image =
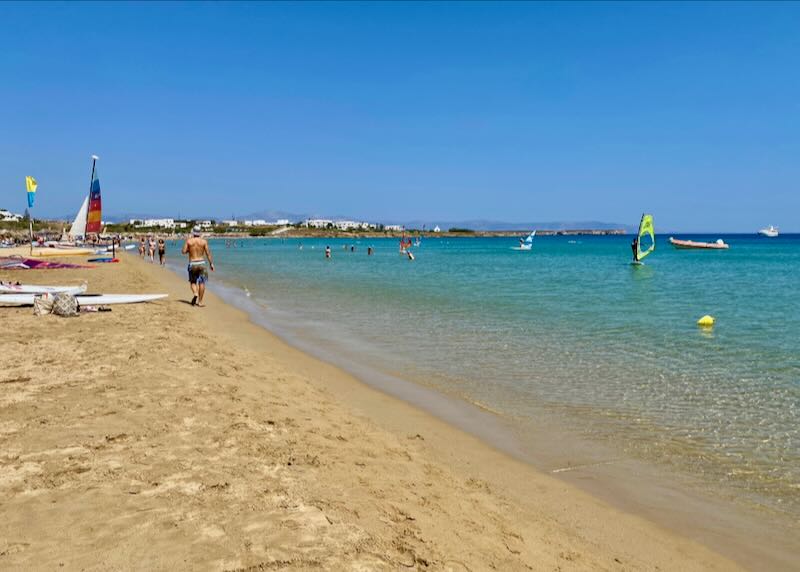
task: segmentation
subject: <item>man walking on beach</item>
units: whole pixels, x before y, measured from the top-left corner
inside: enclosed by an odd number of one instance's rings
[[[212,256],[207,241],[201,237],[199,229],[194,228],[192,232],[192,236],[187,239],[182,249],[182,253],[189,256],[188,272],[190,285],[193,293],[193,297],[191,302],[192,306],[196,305],[200,307],[204,306],[203,301],[205,290],[205,284],[208,279],[208,272],[206,268],[206,257],[212,273],[215,269]]]

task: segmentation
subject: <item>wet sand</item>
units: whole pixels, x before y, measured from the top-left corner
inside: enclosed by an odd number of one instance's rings
[[[292,348],[248,319],[247,315],[210,294],[207,309],[191,308],[187,283],[168,271],[124,255],[122,263],[87,270],[0,271],[0,279],[53,284],[89,282],[90,291],[170,293],[169,299],[155,303],[114,307],[111,313],[84,314],[78,318],[34,317],[30,308],[1,308],[4,336],[0,361],[0,569],[185,569],[216,570],[256,569],[601,570],[734,570],[737,565],[699,544],[611,506],[569,484],[542,473],[418,409],[367,386],[340,370]]]

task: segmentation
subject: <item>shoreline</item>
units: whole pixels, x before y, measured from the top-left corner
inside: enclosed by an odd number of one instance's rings
[[[435,387],[383,373],[348,358],[344,358],[279,328],[268,320],[263,307],[246,296],[235,286],[216,276],[209,291],[244,313],[250,322],[262,328],[292,349],[339,370],[369,391],[375,392],[429,415],[453,429],[476,439],[482,444],[542,474],[553,477],[623,511],[681,535],[688,535],[742,565],[756,569],[768,561],[772,570],[794,569],[793,555],[800,546],[791,533],[770,521],[767,513],[760,514],[758,507],[742,504],[731,504],[729,498],[700,490],[690,477],[650,463],[623,455],[607,446],[580,437],[562,423],[550,427],[551,419],[532,422],[525,428],[534,430],[535,436],[521,435],[519,427],[493,410],[459,395],[450,395]],[[390,429],[397,431],[407,429],[394,424]],[[785,515],[772,515],[789,524]],[[179,268],[171,267],[173,274],[180,274]],[[564,441],[568,443],[565,454]]]
[[[278,338],[290,347],[341,370],[372,391],[377,391],[432,416],[457,430],[476,438],[485,445],[544,474],[552,476],[630,514],[644,518],[675,533],[689,535],[711,548],[747,567],[758,568],[768,561],[771,569],[794,569],[793,556],[800,547],[790,530],[793,524],[785,513],[772,513],[761,507],[734,499],[729,491],[708,491],[693,477],[656,464],[625,455],[605,444],[587,440],[565,425],[562,420],[545,419],[527,422],[524,436],[520,426],[493,410],[462,395],[444,393],[437,387],[387,374],[318,346],[296,334],[285,331],[269,320],[264,307],[253,301],[235,286],[218,277],[213,282],[210,291],[246,314],[249,320]]]
[[[55,282],[88,277],[92,289],[169,292],[170,299],[158,303],[114,308],[114,313],[86,315],[74,320],[33,317],[30,309],[3,309],[11,330],[27,334],[9,345],[5,359],[8,378],[2,380],[4,417],[0,430],[5,452],[0,461],[0,487],[7,519],[0,526],[0,564],[9,566],[124,567],[135,555],[142,566],[161,569],[187,565],[207,569],[230,569],[263,565],[392,568],[401,566],[432,569],[562,567],[573,569],[736,569],[736,564],[695,542],[610,505],[507,455],[451,425],[289,345],[211,292],[208,307],[201,310],[186,305],[189,288],[179,276],[126,255],[117,267],[43,274],[32,271],[2,271],[1,278]],[[55,349],[28,342],[46,337],[60,341]],[[103,353],[86,346],[86,337],[103,340]]]

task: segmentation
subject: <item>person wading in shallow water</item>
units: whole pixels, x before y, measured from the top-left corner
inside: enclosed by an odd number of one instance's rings
[[[182,249],[182,254],[186,254],[189,259],[188,270],[189,280],[193,295],[191,303],[194,306],[204,307],[203,301],[205,290],[205,285],[208,278],[208,272],[206,266],[206,257],[212,273],[215,269],[213,262],[213,258],[206,240],[200,236],[200,229],[193,229],[191,237],[187,239]]]

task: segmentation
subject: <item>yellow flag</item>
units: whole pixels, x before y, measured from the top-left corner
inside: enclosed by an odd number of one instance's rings
[[[30,176],[26,176],[27,195],[28,203],[28,207],[32,208],[34,204],[34,199],[37,186],[37,182],[34,178]]]

